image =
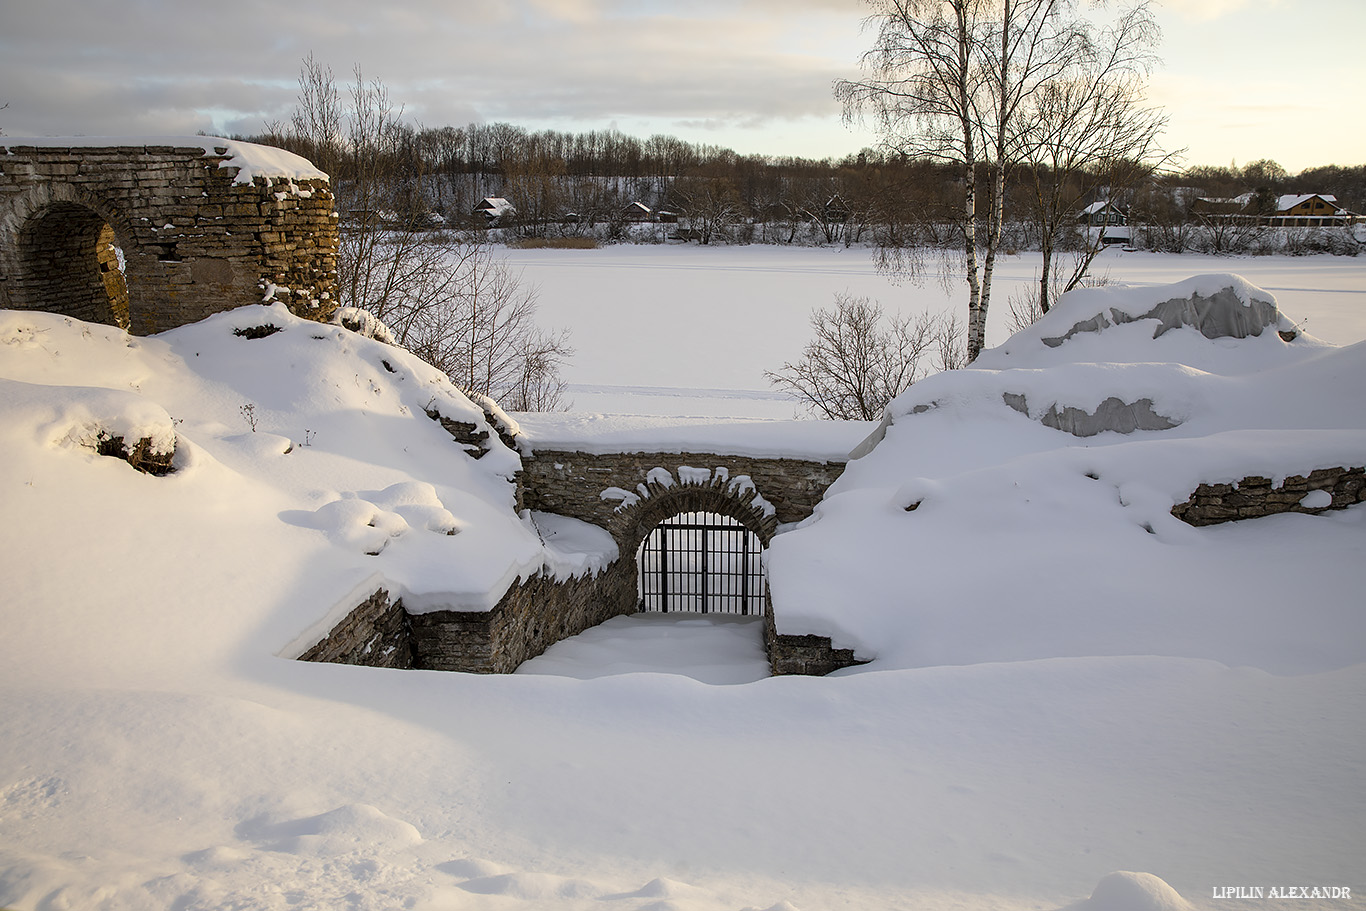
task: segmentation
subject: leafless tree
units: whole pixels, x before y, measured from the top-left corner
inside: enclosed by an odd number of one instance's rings
[[[765,375],[772,385],[792,395],[809,411],[823,418],[838,420],[879,420],[888,402],[922,376],[933,371],[929,358],[937,353],[939,370],[961,365],[961,330],[957,321],[923,314],[917,317],[901,316],[885,320],[881,306],[865,297],[837,295],[834,309],[817,309],[810,320],[815,336],[805,347],[799,359]]]
[[[519,342],[520,352],[516,360],[518,372],[504,399],[507,408],[516,411],[539,412],[564,410],[571,406],[566,399],[566,386],[560,378],[559,369],[573,352],[567,345],[567,332],[563,330],[557,334],[536,329],[522,335]]]
[[[1112,280],[1108,272],[1098,275],[1087,272],[1082,263],[1088,263],[1095,257],[1087,249],[1077,249],[1064,254],[1064,258],[1070,258],[1063,267],[1051,273],[1051,284],[1047,299],[1055,302],[1065,293],[1079,287],[1098,287],[1110,285]],[[1012,293],[1008,299],[1009,316],[1006,329],[1013,335],[1042,318],[1045,312],[1042,308],[1043,295],[1036,289]]]
[[[1147,0],[1124,10],[1105,29],[1091,30],[1084,22],[1076,25],[1082,38],[1065,70],[1027,96],[1018,127],[1019,156],[1025,163],[1031,213],[1039,234],[1042,263],[1038,285],[1038,312],[1046,313],[1059,292],[1064,293],[1080,284],[1103,244],[1104,230],[1080,234],[1074,229],[1082,201],[1100,197],[1118,204],[1130,190],[1170,163],[1175,154],[1161,150],[1158,139],[1168,120],[1163,112],[1145,105],[1144,79],[1156,61],[1152,51],[1160,33]],[[1061,282],[1055,281],[1056,253],[1074,241],[1076,255]]]
[[[1193,245],[1199,252],[1220,255],[1245,253],[1251,248],[1259,233],[1259,220],[1256,214],[1197,214],[1196,219],[1199,231],[1194,234]]]
[[[536,327],[536,289],[523,283],[522,276],[485,244],[466,242],[439,246],[446,265],[434,276],[435,287],[422,288],[413,302],[400,295],[383,318],[398,342],[448,374],[461,389],[493,398],[508,410],[555,410],[563,406],[564,385],[559,379],[559,369],[572,354],[567,331],[548,332]]]
[[[870,115],[882,137],[882,145],[891,152],[955,162],[962,167],[963,193],[959,221],[969,293],[968,309],[970,324],[981,306],[981,276],[978,269],[977,165],[982,156],[979,107],[985,92],[985,76],[980,60],[985,3],[972,0],[869,0],[873,13],[868,22],[878,28],[873,47],[863,55],[864,80],[836,82],[835,93],[850,120]],[[908,258],[902,252],[916,249],[895,236],[881,239],[877,263],[884,271],[914,274],[920,271],[919,255]]]
[[[517,220],[523,231],[534,236],[545,236],[551,225],[563,215],[566,184],[563,160],[538,149],[519,154],[511,152],[502,159],[508,194],[517,201]]]
[[[557,370],[572,353],[566,332],[548,333],[535,326],[536,291],[483,241],[468,236],[430,232],[424,206],[404,183],[422,177],[410,166],[418,151],[417,132],[401,123],[402,108],[391,103],[385,86],[377,80],[366,81],[357,67],[348,106],[344,106],[331,71],[309,56],[301,69],[299,107],[291,121],[293,145],[330,164],[341,218],[337,282],[342,305],[367,310],[389,327],[396,342],[427,359],[469,392],[486,395],[516,409],[532,404],[554,409],[564,394]],[[497,135],[507,140],[511,129]]]
[[[331,69],[318,61],[310,54],[301,65],[299,77],[299,92],[296,107],[289,126],[292,138],[303,147],[301,151],[320,168],[329,174],[340,177],[345,133],[343,108],[335,77]]]
[[[837,82],[835,91],[849,118],[871,117],[889,151],[955,163],[962,171],[962,196],[957,221],[968,288],[967,357],[974,360],[983,346],[996,256],[1003,229],[1006,176],[1021,159],[1021,122],[1028,115],[1030,100],[1065,74],[1090,52],[1090,32],[1076,13],[1077,0],[869,0],[878,36],[862,60],[865,79]],[[883,251],[879,262],[884,268],[916,271],[916,261]],[[979,170],[988,180],[985,192],[979,193]]]
[[[701,244],[709,244],[714,238],[721,237],[741,218],[741,199],[733,182],[727,178],[719,177],[689,176],[676,180],[671,189],[671,200]]]

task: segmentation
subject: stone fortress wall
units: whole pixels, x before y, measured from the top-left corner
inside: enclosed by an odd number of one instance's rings
[[[0,137],[0,308],[51,310],[87,321],[120,325],[139,336],[173,328],[237,306],[280,300],[302,317],[326,320],[334,313],[338,220],[327,176],[287,153],[209,137],[189,137],[133,146],[132,140],[31,140]],[[256,167],[250,156],[256,150],[283,166]]]

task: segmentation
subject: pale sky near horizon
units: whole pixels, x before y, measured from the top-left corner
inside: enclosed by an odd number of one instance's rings
[[[0,128],[6,136],[98,135],[253,134],[271,120],[286,121],[294,105],[300,63],[310,52],[345,84],[358,64],[367,78],[380,78],[411,121],[430,127],[505,120],[531,129],[616,129],[643,138],[659,132],[750,153],[817,158],[849,154],[876,142],[873,133],[844,126],[831,92],[833,80],[857,76],[857,58],[872,39],[861,27],[867,8],[861,0],[391,0],[386,8],[371,0],[236,0],[230,3],[180,0],[0,0],[0,105]],[[1157,13],[1164,35],[1149,97],[1171,116],[1164,144],[1187,150],[1183,163],[1221,165],[1270,157],[1293,173],[1317,165],[1366,163],[1366,65],[1358,48],[1366,31],[1366,0],[1166,0]]]

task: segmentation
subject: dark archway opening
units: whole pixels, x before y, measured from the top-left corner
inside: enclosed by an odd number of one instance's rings
[[[20,281],[24,300],[28,307],[59,313],[86,321],[116,325],[128,330],[130,324],[129,297],[122,254],[113,229],[106,219],[90,209],[75,203],[62,202],[51,205],[28,220],[18,237],[18,255],[21,268]]]
[[[762,564],[763,542],[754,532],[732,517],[710,512],[694,511],[678,513],[655,526],[640,544],[636,555],[638,578],[638,610],[645,611],[735,614],[760,617],[764,612],[766,581]]]

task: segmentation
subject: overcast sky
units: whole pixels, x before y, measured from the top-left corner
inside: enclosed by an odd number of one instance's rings
[[[750,153],[818,157],[846,155],[874,142],[872,134],[843,126],[830,84],[857,75],[857,59],[871,39],[862,29],[863,0],[266,0],[0,0],[0,121],[5,135],[255,134],[270,120],[286,121],[294,103],[301,60],[310,53],[348,82],[354,66],[384,82],[411,121],[432,127],[504,120],[533,129],[587,130],[614,127],[643,138],[658,132]],[[1225,164],[1272,157],[1293,173],[1313,165],[1366,163],[1366,65],[1363,61],[1366,0],[1169,0],[1159,9],[1164,67],[1154,75],[1150,98],[1170,112],[1167,146],[1188,148],[1185,164]]]

